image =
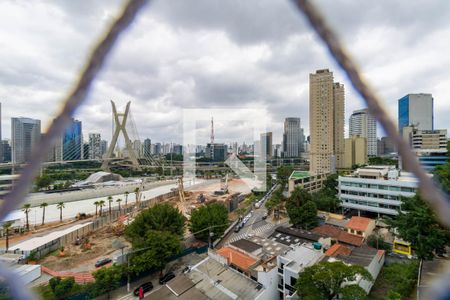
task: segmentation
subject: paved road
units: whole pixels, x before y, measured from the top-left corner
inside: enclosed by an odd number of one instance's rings
[[[265,200],[260,208],[256,208],[252,210],[252,215],[243,228],[237,233],[233,232],[226,238],[225,243],[230,243],[246,237],[253,235],[257,235],[262,237],[266,237],[270,235],[273,231],[279,224],[279,222],[275,222],[269,219],[263,220],[263,216],[267,214],[267,210],[265,207]],[[270,198],[271,193],[276,189],[270,191],[265,195],[266,199]]]

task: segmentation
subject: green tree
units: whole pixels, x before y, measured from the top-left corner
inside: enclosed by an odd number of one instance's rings
[[[386,242],[384,240],[382,237],[376,234],[371,234],[367,239],[367,244],[371,247],[375,248],[376,249],[380,249],[384,250],[389,251],[392,249],[392,246]]]
[[[116,201],[118,204],[119,216],[121,213],[121,203],[122,199],[118,198],[120,199],[117,199]]]
[[[95,209],[95,216],[99,215],[98,214],[99,201],[95,201],[94,203],[96,211]]]
[[[402,202],[401,206],[398,210],[398,216],[394,219],[387,220],[390,226],[397,228],[397,229],[401,238],[411,243],[412,248],[414,248],[417,256],[423,259],[433,259],[434,253],[441,254],[445,253],[445,247],[450,245],[450,232],[442,227],[437,221],[437,217],[433,210],[428,207],[417,193],[414,197],[402,197]]]
[[[135,197],[136,197],[135,201],[136,205],[138,205],[140,200],[140,191],[139,187],[137,187],[134,189]]]
[[[144,239],[148,231],[152,230],[163,231],[167,231],[181,237],[184,232],[184,226],[186,219],[179,210],[168,204],[157,204],[152,207],[144,210],[139,214],[137,216],[133,222],[126,228],[125,233],[127,237],[133,241]]]
[[[62,214],[63,208],[65,208],[64,202],[59,202],[58,204],[57,202],[56,208],[60,210],[60,222],[62,222]]]
[[[439,182],[439,183],[445,191],[449,194],[450,194],[450,142],[448,142],[447,145],[447,150],[448,162],[443,165],[438,166],[434,169],[433,174],[434,172],[434,179]]]
[[[288,179],[294,170],[293,166],[287,165],[283,165],[277,168],[277,180],[280,184],[285,185],[287,184],[288,180]]]
[[[280,212],[283,208],[285,203],[285,199],[282,193],[282,188],[280,188],[273,192],[273,193],[270,198],[266,201],[265,206],[268,210],[268,214],[274,213],[274,216],[277,220],[280,216]]]
[[[129,193],[128,191],[125,191],[125,207],[127,207],[127,205]]]
[[[162,271],[167,263],[169,258],[179,253],[181,249],[180,244],[180,237],[167,231],[147,230],[145,234],[142,238],[133,238],[132,243],[133,249],[139,250],[140,249],[146,249],[146,250],[137,252],[131,256],[130,265],[131,271],[137,274],[146,271],[154,269]]]
[[[44,225],[45,221],[45,212],[46,208],[48,205],[48,203],[44,202],[40,204],[40,208],[44,209],[43,210],[42,219],[42,225]]]
[[[51,185],[53,181],[52,178],[45,174],[44,175],[37,177],[35,181],[36,187],[39,189],[47,188]]]
[[[93,273],[95,280],[94,288],[95,290],[94,294],[98,295],[107,294],[108,300],[110,295],[110,291],[117,289],[120,285],[121,281],[125,278],[125,273],[123,267],[119,265],[113,265],[107,268],[102,268],[98,270]]]
[[[79,286],[75,283],[74,278],[70,277],[68,278],[62,279],[59,277],[54,277],[56,278],[52,278],[48,281],[55,299],[62,300],[67,299],[73,294],[75,290],[79,289]]]
[[[101,217],[102,215],[102,207],[105,206],[105,202],[104,200],[100,200],[98,203],[99,209],[100,207],[99,214]]]
[[[3,223],[2,226],[5,232],[5,246],[7,252],[9,248],[9,231],[13,224],[13,222],[11,221],[7,221]]]
[[[195,234],[195,237],[204,241],[208,241],[210,236],[209,235],[209,230],[205,230],[209,228],[213,235],[210,239],[214,240],[220,237],[224,232],[229,224],[228,215],[228,210],[223,204],[218,202],[213,202],[192,211],[191,215],[190,224],[190,228],[191,232]]]
[[[296,187],[286,202],[286,210],[290,219],[290,221],[294,226],[299,227],[305,229],[310,229],[316,227],[318,223],[317,216],[317,207],[315,203],[311,200],[312,198],[310,194],[306,191],[300,187]]]
[[[31,210],[31,204],[27,204],[29,203],[23,205],[22,210],[25,214],[26,218],[26,228],[28,232],[29,230],[29,213]]]
[[[111,218],[112,209],[111,211],[111,203],[113,202],[113,198],[112,196],[108,196],[107,198],[109,207],[109,214]]]
[[[355,284],[343,284],[348,282],[352,282],[356,280],[357,276],[361,276],[364,280],[372,281],[373,279],[370,273],[363,267],[355,265],[347,265],[339,261],[334,262],[321,262],[305,269],[299,273],[299,277],[295,285],[298,294],[302,299],[306,300],[327,299],[331,300],[337,295],[342,295],[346,299],[351,299],[356,300],[363,299],[367,299],[367,296],[362,288]]]

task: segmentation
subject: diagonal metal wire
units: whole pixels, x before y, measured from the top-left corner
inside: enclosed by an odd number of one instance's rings
[[[34,149],[30,163],[24,168],[18,181],[10,192],[3,199],[3,204],[0,211],[0,221],[12,210],[20,205],[23,201],[32,183],[34,178],[45,159],[47,154],[56,141],[56,139],[62,135],[65,128],[69,123],[75,111],[85,100],[95,78],[104,65],[108,55],[121,34],[132,22],[139,11],[150,0],[129,0],[123,9],[120,15],[108,29],[88,58],[85,66],[78,80],[73,89],[66,98],[62,109],[38,144]]]
[[[419,162],[407,143],[401,136],[394,122],[390,119],[379,98],[371,87],[365,81],[356,64],[344,47],[334,30],[330,27],[311,1],[307,0],[294,0],[295,5],[307,18],[311,26],[316,32],[325,44],[333,57],[348,76],[354,88],[358,92],[368,105],[369,111],[380,123],[386,132],[396,145],[403,160],[408,163],[408,166],[415,175],[420,181],[419,185],[422,198],[431,206],[442,224],[450,229],[450,202],[442,191],[435,185],[430,177],[419,164]]]

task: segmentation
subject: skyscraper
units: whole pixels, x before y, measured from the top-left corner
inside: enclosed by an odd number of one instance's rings
[[[40,138],[41,134],[41,124],[40,120],[33,119],[29,118],[11,118],[11,141],[12,163],[24,163],[29,161],[31,157],[32,151],[37,144]]]
[[[377,124],[375,118],[369,114],[368,109],[361,109],[353,112],[349,119],[349,137],[358,136],[366,138],[367,142],[367,152],[368,156],[377,156]]]
[[[88,154],[89,159],[100,159],[102,158],[101,147],[101,137],[100,133],[89,133],[89,156]]]
[[[260,154],[263,155],[265,155],[267,159],[271,159],[273,157],[272,148],[272,132],[268,132],[266,133],[262,133],[260,136],[260,144],[261,150]]]
[[[336,167],[339,168],[343,167],[344,153],[344,107],[345,103],[344,86],[338,83],[334,83],[333,73],[326,69],[321,70],[317,70],[315,74],[310,74],[310,170],[312,174],[333,173]]]
[[[433,100],[432,94],[422,94],[409,94],[405,96],[398,100],[398,122],[399,130],[402,135],[403,131],[403,127],[412,125],[416,128],[420,130],[434,130]]]
[[[11,147],[8,140],[3,140],[1,141],[1,145],[3,156],[3,162],[11,162]]]
[[[105,140],[101,140],[100,146],[101,150],[101,158],[103,158],[103,155],[106,154],[108,147],[108,142]]]
[[[150,157],[151,153],[151,140],[148,138],[144,140],[143,151],[143,156],[147,158]]]
[[[290,117],[292,118],[286,118],[284,124],[283,145],[284,157],[299,157],[301,148],[302,148],[301,143],[303,142],[301,138],[302,134],[300,123],[300,118],[296,118]]]
[[[82,158],[83,148],[82,125],[81,121],[76,120],[72,118],[71,123],[67,127],[64,132],[62,139],[62,152],[64,161],[71,160],[79,160]]]

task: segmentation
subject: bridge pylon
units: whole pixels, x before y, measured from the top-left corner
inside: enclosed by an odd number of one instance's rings
[[[129,101],[126,106],[125,113],[119,113],[117,112],[115,103],[111,99],[113,117],[114,119],[114,133],[110,144],[102,165],[102,169],[108,171],[109,169],[109,162],[112,157],[120,133],[121,131],[123,135],[125,140],[125,145],[128,152],[129,158],[134,168],[140,170],[141,168],[137,159],[134,151],[132,148],[132,144],[129,138],[126,128],[126,123],[128,118],[130,106],[131,102]],[[119,118],[122,117],[122,119]]]

